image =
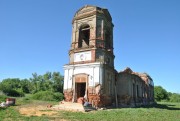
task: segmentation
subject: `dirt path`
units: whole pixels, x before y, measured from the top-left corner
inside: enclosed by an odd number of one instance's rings
[[[38,105],[34,104],[30,104],[26,105],[23,105],[18,107],[19,113],[23,115],[30,116],[42,116],[43,115],[52,116],[58,113],[57,111],[51,110],[51,108],[47,107],[47,104],[43,104],[39,105],[38,103]]]

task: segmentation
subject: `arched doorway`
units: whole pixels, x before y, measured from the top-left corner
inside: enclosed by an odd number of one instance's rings
[[[76,82],[75,88],[76,86],[77,99],[81,97],[84,97],[86,92],[86,82]]]
[[[76,74],[78,75],[74,75],[74,83],[75,81],[74,86],[74,92],[75,90],[74,95],[74,102],[78,102],[76,101],[80,98],[86,98],[87,100],[88,93],[87,95],[88,83],[88,75],[86,74]]]

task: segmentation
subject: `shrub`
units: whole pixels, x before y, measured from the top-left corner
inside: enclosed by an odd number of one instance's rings
[[[7,97],[9,96],[4,95],[0,95],[0,102],[5,102]]]
[[[170,102],[180,102],[180,94],[174,93],[170,96]]]
[[[6,95],[3,93],[4,92],[0,90],[0,96],[2,95]]]
[[[169,102],[169,100],[165,99],[163,100],[159,101],[161,102]]]
[[[156,101],[167,100],[169,99],[167,91],[162,87],[160,86],[155,86],[154,89],[154,97]]]
[[[64,95],[61,93],[57,92],[55,93],[54,94],[54,95],[56,99],[56,100],[61,101],[64,99]]]
[[[7,96],[19,97],[23,97],[24,95],[24,94],[21,90],[17,90],[11,89],[13,90],[6,90],[5,92]]]
[[[63,94],[59,93],[60,94],[49,91],[41,91],[39,92],[38,92],[34,94],[33,94],[32,98],[38,100],[51,101],[61,101],[63,98]]]

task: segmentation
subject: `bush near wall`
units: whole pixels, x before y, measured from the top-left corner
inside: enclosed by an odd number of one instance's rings
[[[55,93],[56,92],[46,91],[41,91],[39,92],[38,92],[32,95],[32,98],[36,100],[51,101],[62,101],[64,97],[62,93],[57,92]]]

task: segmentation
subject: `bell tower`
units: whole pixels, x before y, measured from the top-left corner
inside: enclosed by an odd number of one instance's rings
[[[103,9],[98,7],[86,5],[75,13],[75,15],[72,21],[72,37],[71,48],[69,52],[70,60],[70,64],[84,63],[101,62],[109,64],[109,66],[113,67],[114,65],[113,43],[113,26],[112,19],[107,9]],[[82,52],[86,52],[87,53],[82,53]]]
[[[86,5],[80,9],[76,12],[72,21],[72,35],[71,46],[69,52],[69,64],[64,65],[64,71],[65,69],[64,78],[64,95],[66,101],[78,102],[78,98],[86,98],[90,103],[95,104],[99,106],[104,105],[109,105],[114,97],[114,91],[113,89],[115,77],[114,60],[115,57],[113,51],[113,29],[114,25],[113,25],[111,16],[107,9],[102,8],[94,6]]]

